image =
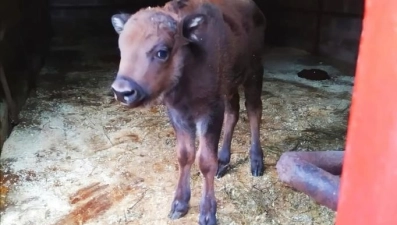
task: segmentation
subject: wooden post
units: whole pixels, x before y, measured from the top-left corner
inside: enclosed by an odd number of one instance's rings
[[[0,153],[4,143],[8,137],[9,133],[9,123],[8,108],[6,102],[4,102],[1,98],[0,100]]]
[[[397,0],[366,0],[362,33],[353,94],[351,114],[349,122],[345,156],[341,182],[340,196],[336,221],[336,225],[392,225],[397,224]]]
[[[17,107],[12,97],[7,80],[2,64],[1,60],[0,63],[0,83],[2,88],[5,95],[6,102],[7,102],[10,113],[10,117],[13,122],[18,123],[19,120],[18,117]],[[4,36],[6,31],[6,25],[4,22],[0,22],[0,42],[3,41]]]

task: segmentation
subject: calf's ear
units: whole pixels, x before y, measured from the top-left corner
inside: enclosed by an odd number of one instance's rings
[[[121,14],[116,14],[111,17],[111,21],[114,28],[117,33],[119,34],[123,31],[125,23],[127,22],[131,15],[132,14],[123,13],[119,13]]]
[[[206,16],[203,14],[192,14],[194,15],[189,15],[185,17],[182,21],[182,36],[186,39],[191,42],[195,42],[199,41],[199,30],[206,22]]]

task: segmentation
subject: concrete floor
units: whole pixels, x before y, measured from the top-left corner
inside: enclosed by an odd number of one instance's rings
[[[128,110],[117,103],[109,93],[109,88],[118,66],[118,51],[115,47],[116,39],[89,38],[71,42],[56,38],[46,66],[42,72],[37,93],[29,98],[21,114],[22,123],[16,127],[5,144],[1,156],[1,225],[61,224],[196,224],[201,186],[201,177],[197,167],[193,167],[191,210],[182,220],[170,221],[167,217],[177,177],[177,163],[174,150],[175,142],[172,129],[161,106],[148,109]],[[275,165],[282,152],[289,150],[336,150],[344,147],[348,110],[351,96],[353,79],[332,66],[299,50],[284,48],[271,48],[266,56],[263,93],[263,119],[261,141],[266,154],[265,164],[267,168],[263,177],[254,178],[249,175],[248,151],[249,145],[249,128],[242,98],[241,103],[241,118],[237,126],[232,145],[232,170],[223,178],[216,181],[216,195],[218,202],[218,224],[303,224],[334,224],[335,213],[315,203],[307,196],[291,189],[278,181]],[[305,68],[320,68],[329,72],[333,79],[325,81],[309,81],[298,77],[296,73]]]

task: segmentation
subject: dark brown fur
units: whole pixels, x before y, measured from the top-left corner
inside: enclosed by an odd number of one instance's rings
[[[251,131],[250,159],[252,176],[261,176],[264,170],[263,155],[259,139],[262,108],[261,96],[263,75],[262,56],[264,48],[264,35],[266,19],[252,0],[174,0],[162,7],[141,10],[128,19],[128,15],[115,15],[112,19],[115,28],[120,34],[119,44],[121,52],[121,60],[118,75],[112,86],[118,100],[131,107],[137,107],[159,101],[166,105],[177,139],[177,154],[180,174],[169,218],[175,219],[180,218],[188,212],[190,197],[190,169],[196,157],[194,141],[197,135],[199,140],[198,153],[198,164],[203,176],[203,193],[200,205],[199,224],[216,224],[216,201],[214,191],[214,176],[221,177],[226,172],[230,159],[231,140],[235,126],[239,118],[239,101],[238,86],[243,85]],[[222,128],[224,123],[224,138],[221,150],[218,154],[218,145]],[[166,46],[169,55],[166,59],[157,57]]]

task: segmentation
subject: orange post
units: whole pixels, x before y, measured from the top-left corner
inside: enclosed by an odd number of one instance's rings
[[[397,0],[365,0],[365,13],[355,80],[351,112],[348,129],[346,148],[341,184],[336,222],[337,225],[397,225],[397,219]]]

